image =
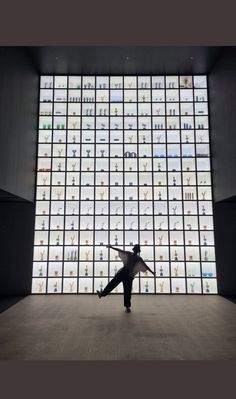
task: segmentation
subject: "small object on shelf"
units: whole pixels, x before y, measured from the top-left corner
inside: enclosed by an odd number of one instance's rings
[[[207,193],[206,192],[202,192],[201,194],[202,196],[202,200],[203,200],[207,199],[205,198]]]
[[[147,210],[151,208],[150,207],[146,207],[144,210],[144,215],[147,215]]]
[[[177,178],[173,177],[173,185],[176,186],[176,179]]]
[[[173,240],[173,244],[176,245],[177,245],[177,240]]]
[[[207,246],[207,240],[205,234],[203,237],[203,245],[206,246]]]
[[[146,163],[144,164],[143,165],[144,172],[148,171],[147,170],[147,168],[148,164]]]
[[[186,179],[188,187],[190,185],[191,177],[187,178]]]
[[[148,191],[143,193],[144,197],[144,200],[147,200],[147,197],[149,193]]]
[[[178,277],[179,275],[179,266],[178,266],[174,268],[175,273],[175,277]]]
[[[162,200],[162,195],[160,191],[158,193],[158,200]]]
[[[86,264],[85,271],[85,276],[88,276],[88,266]]]
[[[174,216],[175,215],[176,215],[177,206],[176,206],[172,208]]]
[[[43,219],[42,225],[41,223],[42,230],[45,230],[45,221]]]
[[[72,150],[73,156],[74,157],[76,157],[76,152],[78,151],[74,149]]]
[[[60,245],[60,236],[58,235],[56,239],[56,245]]]
[[[159,241],[159,245],[162,245],[163,237],[163,236],[159,237],[158,236]]]
[[[174,224],[173,230],[177,230],[176,226],[177,226],[178,223],[179,225],[179,221],[176,221]]]
[[[70,239],[71,241],[71,245],[74,245],[75,236],[71,236]]]
[[[115,245],[118,245],[118,237],[119,236],[115,235],[115,240],[114,238],[115,242]]]
[[[208,293],[210,293],[210,286],[208,282],[206,282],[205,285],[205,291]]]
[[[71,276],[75,275],[74,274],[73,270],[70,270],[69,275]]]
[[[89,250],[85,252],[86,260],[87,262],[89,260],[90,252],[90,250]]]
[[[42,265],[39,269],[39,277],[42,277],[43,275],[43,270]]]
[[[133,230],[133,227],[132,227],[134,223],[134,222],[133,220],[130,224],[130,226],[129,230]]]
[[[118,221],[115,226],[115,230],[118,230],[118,227],[121,222],[119,221]]]
[[[56,281],[54,284],[54,293],[58,292],[58,286]]]
[[[74,292],[73,291],[73,289],[74,281],[69,283],[70,289],[70,293]]]
[[[38,283],[38,292],[41,293],[42,293],[44,282],[44,281],[40,283]]]
[[[176,249],[174,252],[174,260],[177,261],[178,261],[178,255]]]
[[[176,286],[175,291],[176,293],[180,293],[178,292],[180,291],[178,286]]]
[[[74,221],[72,221],[71,226],[71,230],[74,230]]]
[[[208,253],[206,250],[204,253],[204,261],[207,262],[208,260]]]
[[[43,191],[42,198],[44,201],[46,198],[46,193],[47,192]]]
[[[146,281],[145,286],[145,292],[148,293],[149,291],[149,286],[148,281]]]
[[[163,293],[164,291],[164,282],[162,282],[159,284],[160,290],[160,292]]]
[[[40,261],[44,261],[44,256],[45,252],[44,249],[41,253],[40,251]]]

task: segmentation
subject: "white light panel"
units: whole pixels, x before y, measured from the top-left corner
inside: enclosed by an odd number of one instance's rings
[[[213,222],[207,87],[207,76],[42,76],[40,92],[35,235],[32,288],[32,293],[93,293],[104,287],[122,265],[116,252],[105,247],[107,243],[129,250],[137,243],[141,245],[142,251],[141,255],[149,266],[157,273],[155,278],[149,273],[134,278],[133,293],[212,294],[217,293]],[[118,286],[115,292],[122,292],[122,287]]]

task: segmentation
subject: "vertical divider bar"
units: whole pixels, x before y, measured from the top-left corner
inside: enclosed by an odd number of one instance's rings
[[[108,217],[107,215],[108,221],[108,245],[110,242],[110,233],[111,225],[110,220],[111,222],[110,202],[110,189],[111,191],[110,185],[111,181],[110,176],[111,171],[110,164],[110,159],[111,161],[110,154],[110,147],[111,139],[110,141],[111,133],[110,135],[111,125],[111,89],[110,76],[108,76],[108,141],[107,145],[108,151],[108,186],[107,190],[108,194]],[[111,264],[110,266],[111,261],[110,256],[111,251],[108,247],[107,254],[107,258],[108,268],[107,266],[108,274],[108,283],[110,279],[110,270]]]
[[[210,201],[212,209],[212,229],[213,237],[214,257],[214,268],[215,278],[213,274],[213,277],[216,281],[216,294],[218,291],[218,286],[217,273],[216,266],[215,245],[215,238],[214,217],[214,211],[213,206],[214,200],[213,183],[214,185],[212,170],[212,159],[211,155],[212,151],[211,128],[211,121],[210,117],[211,111],[211,105],[208,100],[209,96],[209,92],[208,75],[206,77],[206,89],[207,99],[203,99],[206,103],[207,110],[208,124],[208,137],[207,144],[209,145],[209,149],[210,169],[210,181],[211,199]]]
[[[182,126],[181,101],[180,76],[178,76],[178,89],[179,99],[178,103],[179,111],[179,121],[180,141],[180,163],[181,171],[180,169],[181,189],[181,194],[182,198],[181,202],[182,210],[182,219],[183,227],[182,231],[183,235],[183,239],[184,259],[183,257],[185,276],[185,292],[187,292],[187,279],[186,274],[187,276],[186,259],[186,250],[185,229],[185,225],[184,204],[184,190],[183,169],[183,153],[182,149],[183,141],[182,130]]]
[[[92,293],[95,293],[95,272],[96,252],[96,248],[97,250],[96,243],[96,223],[95,225],[96,219],[96,173],[97,175],[96,167],[96,163],[97,157],[96,153],[97,127],[97,74],[95,77],[94,98],[94,154],[93,158],[94,178],[94,188],[93,207],[92,211],[93,217],[93,251],[92,256],[93,254],[92,261],[92,266],[93,270],[92,277]]]
[[[139,136],[140,132],[139,127],[139,85],[138,87],[139,79],[140,75],[138,76],[136,76],[136,109],[137,117],[136,115],[137,121],[137,173],[137,206],[138,204],[137,209],[138,229],[138,243],[141,244],[140,241],[140,188],[139,171],[140,173],[139,162],[140,159],[139,154],[139,144],[140,146]],[[140,272],[139,275],[139,293],[141,293],[141,283]]]
[[[122,103],[123,111],[123,132],[122,136],[123,148],[123,169],[122,173],[123,187],[122,193],[123,193],[122,203],[123,207],[123,248],[125,251],[125,240],[126,236],[125,221],[125,202],[126,198],[125,183],[125,168],[126,164],[124,155],[125,153],[125,142],[126,138],[125,131],[125,83],[124,74],[122,77],[122,91],[123,99]]]
[[[192,77],[192,81],[193,101],[193,114],[194,124],[193,128],[194,138],[194,143],[195,159],[194,157],[195,163],[195,167],[196,187],[196,194],[197,210],[198,230],[198,238],[199,242],[198,246],[199,250],[200,271],[201,291],[202,295],[203,293],[203,286],[202,273],[202,269],[201,244],[200,220],[199,202],[198,187],[198,169],[197,158],[196,131],[196,122],[195,103],[195,94],[194,81],[194,77]]]
[[[78,190],[78,251],[77,272],[77,293],[79,293],[79,285],[81,277],[80,274],[80,258],[81,250],[80,252],[81,245],[80,247],[81,233],[81,180],[82,172],[81,174],[82,162],[82,145],[83,141],[82,118],[82,75],[80,78],[80,96],[79,100],[80,112],[80,129],[79,131],[80,137],[79,141],[80,145],[79,164],[78,177],[79,175]]]
[[[150,140],[151,150],[151,166],[152,164],[151,170],[152,168],[151,175],[151,183],[152,189],[151,187],[152,197],[152,225],[153,243],[152,247],[153,255],[153,269],[156,274],[156,269],[155,248],[155,231],[154,227],[155,225],[154,208],[155,204],[154,200],[155,190],[154,185],[155,187],[154,172],[154,162],[153,141],[153,76],[150,76],[150,99],[151,105],[150,103],[151,117],[151,135]],[[154,291],[155,295],[157,293],[156,288],[156,277],[154,277]]]
[[[54,135],[54,128],[53,130],[54,124],[54,112],[55,92],[55,76],[53,76],[53,85],[52,91],[53,89],[52,102],[52,116],[51,137],[51,158],[50,156],[51,162],[50,183],[49,203],[48,222],[48,245],[47,264],[46,285],[46,293],[48,293],[49,273],[50,250],[51,227],[51,220],[52,200],[52,186],[53,166],[53,155]]]
[[[66,95],[66,113],[65,120],[66,118],[65,129],[65,158],[64,185],[64,196],[63,217],[63,222],[64,226],[63,233],[63,237],[62,258],[62,271],[61,280],[62,278],[61,285],[61,291],[63,294],[64,288],[64,279],[65,261],[66,257],[65,256],[65,246],[66,226],[66,213],[67,193],[67,175],[68,169],[67,165],[68,155],[67,151],[68,147],[68,77],[67,75]]]
[[[171,250],[170,245],[171,247],[170,236],[170,209],[169,188],[169,173],[168,152],[168,144],[167,146],[168,140],[168,134],[167,113],[167,76],[165,76],[164,81],[164,93],[165,113],[165,137],[166,157],[166,187],[167,199],[166,197],[167,203],[167,223],[168,243],[168,249],[169,275],[170,289],[170,293],[172,293],[172,286],[171,265]]]
[[[40,117],[40,113],[41,103],[40,99],[41,89],[41,82],[42,76],[39,77],[38,91],[38,95],[37,114],[37,135],[36,133],[37,154],[35,166],[35,177],[34,198],[34,205],[35,209],[34,220],[34,249],[35,251],[36,231],[36,219],[39,214],[37,212],[37,206],[39,202],[40,204],[38,197],[37,199],[38,187],[38,180],[39,176],[38,172],[39,164],[39,145],[40,137],[39,139]],[[34,250],[33,253],[33,265],[31,283],[31,292],[32,294],[33,286],[33,280],[35,280],[35,270],[34,264],[35,266],[34,254]],[[48,255],[45,260],[46,264],[46,270],[47,268],[47,261]],[[47,252],[48,250],[48,238],[47,240]],[[50,143],[52,142],[52,138],[51,137]],[[49,238],[49,231],[47,235]]]
[[[125,95],[124,78],[124,74],[122,77],[122,98],[123,96],[122,103],[122,118],[123,126],[122,133],[123,153],[123,169],[122,173],[123,189],[122,191],[123,195],[122,201],[123,217],[123,248],[125,251],[126,226],[125,228],[126,215],[125,198],[126,200],[125,183],[125,167],[126,165],[124,156],[125,152],[125,142],[126,138],[125,131]]]

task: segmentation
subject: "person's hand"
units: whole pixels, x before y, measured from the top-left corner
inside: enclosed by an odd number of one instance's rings
[[[111,244],[109,244],[105,246],[108,248],[111,248]]]

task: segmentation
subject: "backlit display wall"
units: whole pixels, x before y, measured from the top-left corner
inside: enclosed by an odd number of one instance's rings
[[[108,243],[123,249],[131,250],[134,244],[139,243],[142,249],[141,256],[156,273],[155,279],[150,273],[141,274],[134,279],[133,293],[212,294],[217,292],[212,207],[211,169],[210,161],[207,80],[205,76],[42,76],[40,92],[37,175],[35,233],[32,293],[93,293],[104,287],[122,265],[115,251],[105,248]],[[124,292],[121,284],[114,292]]]

